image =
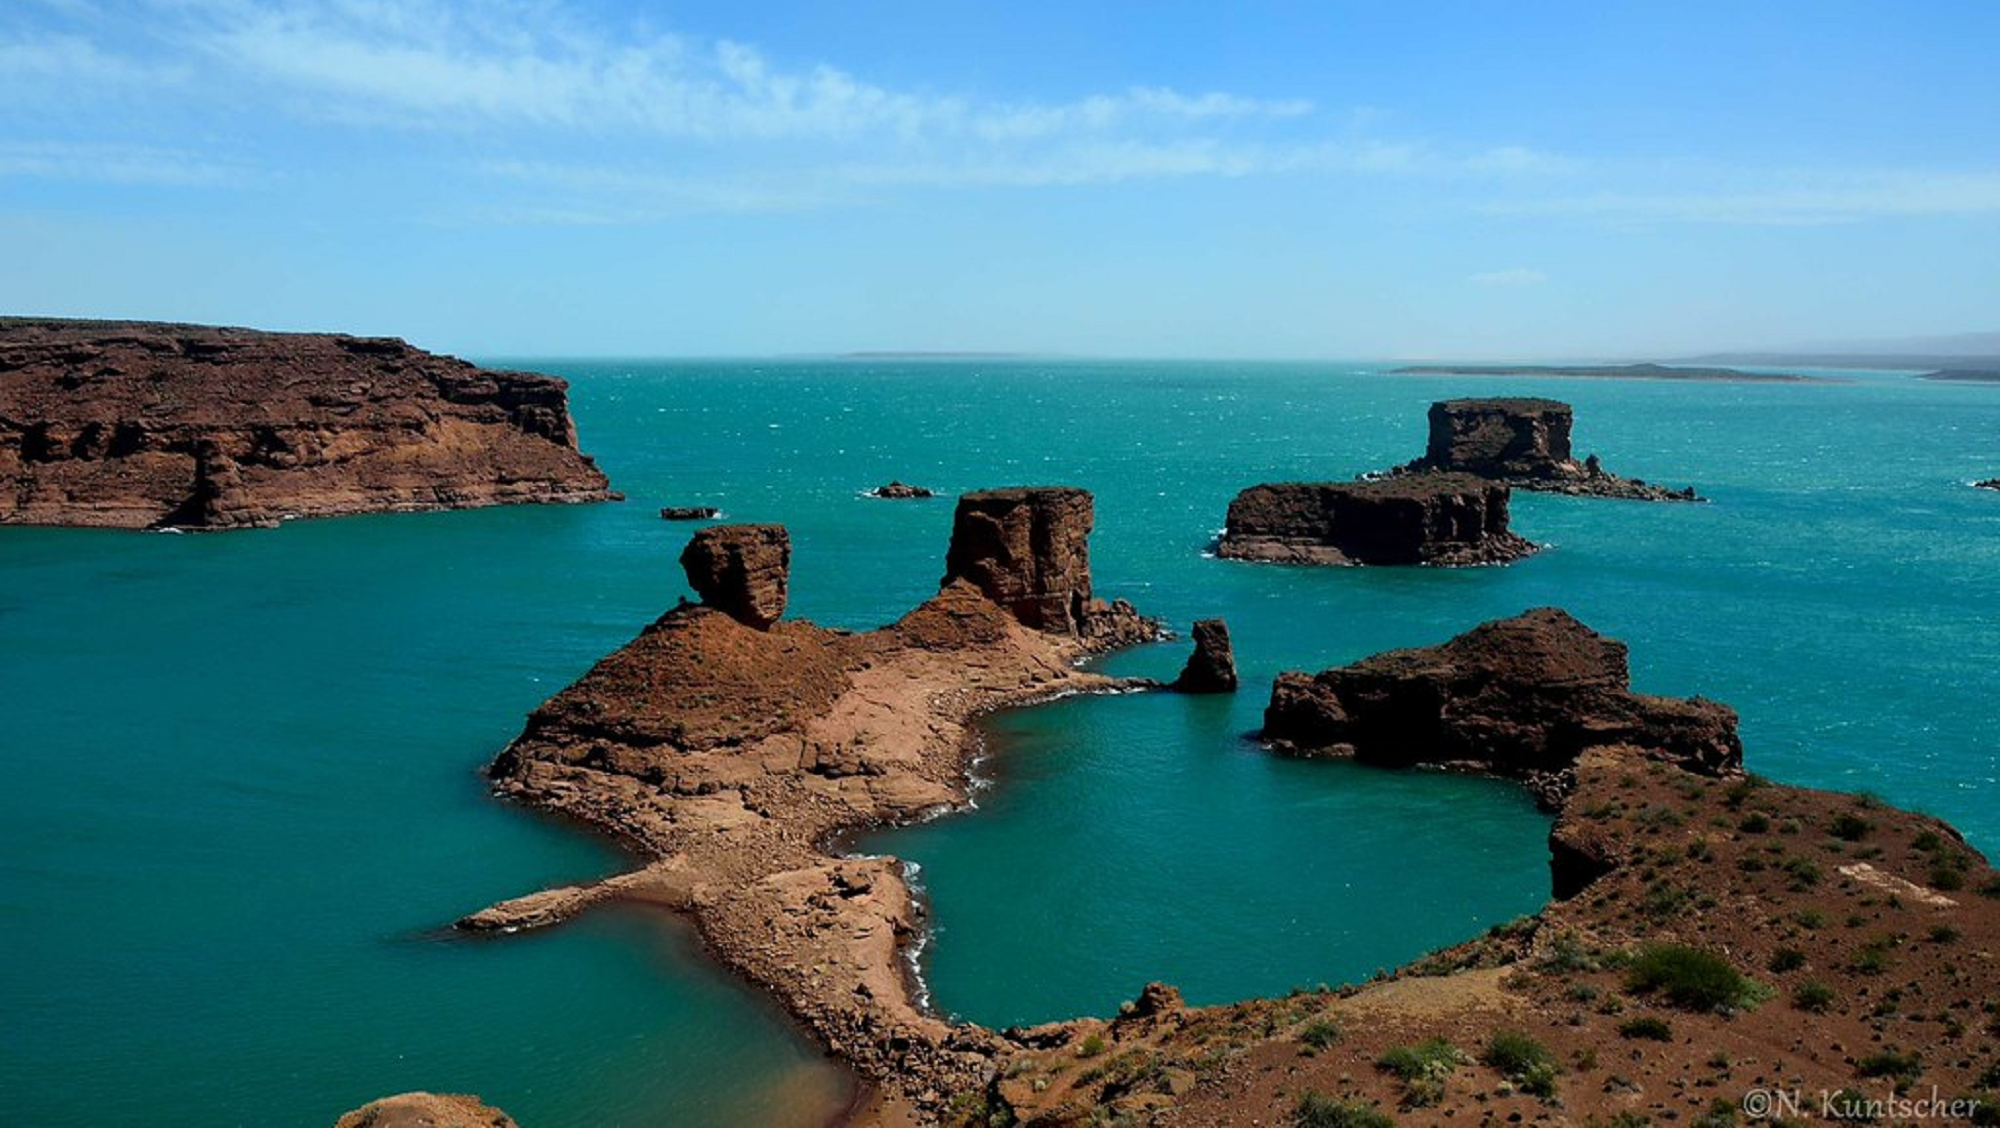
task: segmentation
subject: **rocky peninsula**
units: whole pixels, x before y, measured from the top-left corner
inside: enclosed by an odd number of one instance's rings
[[[525,503],[588,502],[615,498],[604,475],[579,450],[563,381],[539,374],[489,371],[391,339],[135,322],[71,321],[0,318],[0,524],[209,529],[269,526],[287,518]]]
[[[703,602],[676,607],[535,712],[490,770],[499,792],[602,828],[647,860],[640,869],[593,885],[543,891],[466,917],[461,928],[491,932],[547,924],[611,897],[663,905],[688,915],[718,960],[776,997],[809,1032],[871,1085],[876,1111],[936,1121],[955,1094],[982,1087],[1012,1048],[995,1032],[943,1021],[916,1005],[903,955],[920,922],[898,861],[844,856],[836,843],[847,832],[918,818],[965,801],[973,717],[1004,705],[1126,685],[1075,666],[1088,654],[1156,637],[1159,624],[1094,595],[1086,542],[1094,517],[1091,496],[1078,488],[1027,488],[970,493],[958,500],[940,593],[888,627],[855,634],[782,619],[790,547],[779,526],[717,526],[702,531],[681,558]]]
[[[1757,383],[1832,383],[1827,378],[1785,373],[1755,373],[1724,367],[1632,363],[1613,365],[1419,365],[1391,369],[1391,375],[1447,375],[1456,376],[1664,380],[1675,381]]]
[[[1221,558],[1298,564],[1463,566],[1504,563],[1533,554],[1537,546],[1509,530],[1509,487],[1459,472],[1395,476],[1370,482],[1261,484],[1241,491],[1231,502],[1216,552]]]
[[[1391,477],[1445,472],[1462,473],[1531,491],[1634,500],[1669,501],[1700,501],[1692,487],[1674,490],[1638,479],[1623,478],[1604,470],[1595,454],[1579,462],[1572,455],[1573,412],[1570,405],[1551,399],[1502,397],[1449,400],[1432,403],[1428,417],[1428,443],[1424,456],[1385,475]]]

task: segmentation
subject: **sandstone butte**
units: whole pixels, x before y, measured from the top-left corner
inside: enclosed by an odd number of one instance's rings
[[[1429,410],[1427,450],[1423,457],[1389,472],[1393,475],[1460,472],[1532,491],[1635,500],[1699,501],[1692,487],[1676,490],[1639,480],[1623,478],[1605,471],[1594,454],[1579,463],[1572,455],[1573,410],[1569,404],[1543,398],[1476,398],[1434,402]]]
[[[773,995],[867,1086],[849,1121],[864,1124],[1365,1124],[1362,1109],[1405,1123],[1733,1123],[1720,1110],[1757,1091],[1819,1111],[1822,1091],[1848,1101],[1930,1091],[1955,1101],[2000,1088],[2000,876],[1947,824],[1866,798],[1780,786],[1744,772],[1733,712],[1717,703],[1633,694],[1623,646],[1548,608],[1484,626],[1441,646],[1394,652],[1321,674],[1283,674],[1274,687],[1263,736],[1278,753],[1493,773],[1525,781],[1556,815],[1550,838],[1553,899],[1540,911],[1360,985],[1192,1008],[1168,985],[1148,984],[1120,1014],[999,1032],[945,1021],[917,1005],[901,955],[922,922],[894,859],[841,857],[841,835],[963,801],[971,718],[996,706],[1123,685],[1074,666],[1082,655],[1152,637],[1152,623],[1092,597],[1085,545],[1091,506],[1081,490],[1010,490],[961,498],[941,593],[889,627],[857,635],[696,604],[676,608],[539,709],[491,770],[501,792],[596,825],[632,846],[647,863],[597,885],[547,890],[469,916],[462,928],[507,930],[554,922],[606,898],[660,904],[688,914],[719,961]],[[740,575],[766,574],[780,548],[766,532],[722,529],[749,558]]]
[[[588,502],[615,498],[605,477],[578,448],[563,380],[535,374],[489,371],[391,339],[148,323],[0,318],[0,524],[212,529],[270,526],[285,518],[523,503]]]

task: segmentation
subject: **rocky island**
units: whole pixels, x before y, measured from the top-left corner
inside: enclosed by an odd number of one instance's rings
[[[934,496],[934,491],[926,487],[907,484],[897,480],[892,481],[868,491],[866,495],[877,499],[894,500],[909,500],[928,499]]]
[[[537,374],[489,371],[391,339],[133,322],[70,321],[0,318],[0,524],[209,529],[269,526],[287,518],[525,503],[588,502],[615,498],[603,473],[579,450],[563,380]]]
[[[1440,472],[1462,473],[1532,491],[1635,500],[1699,501],[1692,487],[1674,490],[1637,479],[1623,478],[1604,470],[1595,454],[1578,463],[1572,455],[1573,410],[1567,403],[1543,398],[1476,398],[1436,402],[1430,407],[1427,450],[1423,457],[1390,472],[1389,477]]]
[[[1561,378],[1632,379],[1708,382],[1768,383],[1832,383],[1827,378],[1785,373],[1752,373],[1733,368],[1645,363],[1612,365],[1419,365],[1391,369],[1391,375],[1430,375]]]
[[[1509,487],[1465,474],[1415,474],[1358,482],[1261,484],[1241,491],[1231,503],[1216,551],[1221,558],[1298,564],[1463,566],[1504,563],[1533,554],[1537,546],[1509,530]]]
[[[720,526],[702,530],[681,557],[702,603],[678,606],[537,710],[490,770],[500,793],[602,828],[646,859],[642,868],[594,885],[542,891],[464,918],[465,930],[502,931],[552,922],[611,897],[664,905],[689,915],[718,960],[775,996],[822,1044],[858,1071],[880,1105],[936,1120],[954,1094],[983,1086],[1010,1047],[994,1032],[944,1021],[918,1007],[906,974],[903,952],[920,923],[899,863],[892,859],[843,857],[835,842],[843,833],[912,819],[965,801],[972,717],[1003,705],[1125,684],[1075,667],[1088,654],[1156,637],[1159,626],[1123,604],[1094,596],[1088,556],[1092,497],[1078,488],[1025,488],[971,493],[958,500],[940,593],[888,627],[856,634],[782,619],[790,545],[780,526]]]

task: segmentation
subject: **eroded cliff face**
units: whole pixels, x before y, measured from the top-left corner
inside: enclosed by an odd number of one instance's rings
[[[1408,474],[1376,481],[1261,484],[1241,491],[1230,505],[1217,553],[1222,558],[1308,564],[1465,566],[1508,562],[1532,554],[1537,546],[1509,530],[1509,487],[1466,474]]]
[[[1264,736],[1292,752],[1349,756],[1382,766],[1458,765],[1524,780],[1551,806],[1573,786],[1575,763],[1588,748],[1617,745],[1635,747],[1687,769],[1715,776],[1740,771],[1742,754],[1734,710],[1713,701],[1637,695],[1630,690],[1626,648],[1556,609],[1543,608],[1481,626],[1439,646],[1389,652],[1317,674],[1285,672],[1276,680],[1265,716]]]
[[[140,528],[167,526],[218,529],[273,525],[283,518],[537,502],[586,502],[613,498],[604,475],[579,450],[562,380],[536,374],[488,371],[390,339],[158,324],[0,319],[0,523]]]
[[[788,531],[780,524],[714,526],[697,532],[680,556],[691,587],[701,596],[703,602],[750,626],[764,630],[781,618],[787,603],[791,546]]]
[[[1087,541],[1094,522],[1093,499],[1087,491],[1072,487],[1021,487],[968,493],[958,498],[942,584],[967,581],[1026,626],[1038,631],[1072,635],[1116,645],[1142,641],[1158,635],[1158,623],[1142,617],[1124,600],[1108,603],[1093,597]]]

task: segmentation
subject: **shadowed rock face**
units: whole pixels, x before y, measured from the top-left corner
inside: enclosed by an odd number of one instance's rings
[[[1217,552],[1224,558],[1288,563],[1458,566],[1508,562],[1534,553],[1535,545],[1509,530],[1509,487],[1461,474],[1407,474],[1378,481],[1263,484],[1244,490],[1232,501]]]
[[[1468,473],[1489,478],[1543,477],[1564,476],[1573,466],[1570,438],[1573,419],[1571,406],[1557,401],[1535,398],[1456,399],[1432,404],[1429,415],[1429,441],[1424,461],[1430,468]]]
[[[704,603],[749,626],[766,630],[782,616],[787,602],[790,547],[788,531],[781,525],[769,524],[715,526],[701,530],[689,541],[680,558],[689,582]]]
[[[1675,699],[1631,693],[1625,645],[1597,634],[1561,610],[1544,608],[1483,625],[1440,646],[1390,652],[1314,675],[1289,671],[1278,677],[1265,716],[1264,737],[1293,752],[1349,756],[1383,766],[1460,765],[1526,780],[1546,804],[1566,792],[1578,757],[1589,748],[1624,744],[1691,771],[1712,775],[1738,772],[1742,755],[1734,710],[1706,699]]]
[[[164,525],[209,529],[275,525],[283,517],[613,499],[604,475],[578,450],[563,380],[534,374],[488,371],[390,339],[140,323],[0,319],[0,523],[141,528]]]
[[[1192,631],[1195,647],[1182,672],[1171,688],[1184,693],[1230,693],[1238,689],[1238,679],[1229,632],[1223,619],[1216,618],[1195,621]]]
[[[1094,521],[1092,496],[1086,491],[1075,487],[1018,487],[968,493],[958,499],[941,587],[965,580],[1027,627],[1050,633],[1073,635],[1104,645],[1128,645],[1158,636],[1159,623],[1141,616],[1124,599],[1109,603],[1093,598],[1087,540]]]

